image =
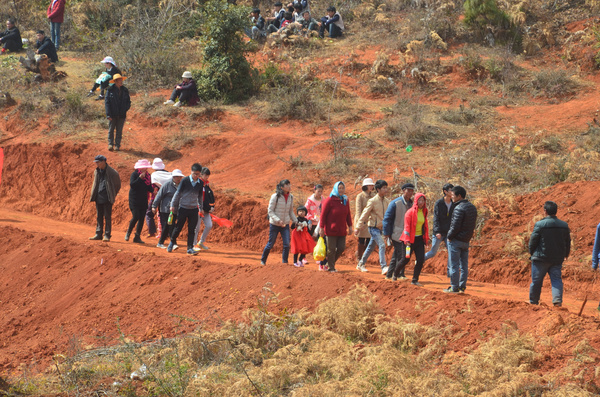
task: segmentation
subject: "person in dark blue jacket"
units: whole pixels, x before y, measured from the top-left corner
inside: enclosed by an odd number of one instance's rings
[[[562,265],[564,260],[568,258],[571,244],[570,231],[567,223],[558,219],[556,215],[558,207],[556,203],[552,201],[546,201],[543,208],[546,217],[535,224],[529,243],[529,253],[531,254],[532,268],[531,272],[532,276],[532,282],[530,286],[530,303],[538,305],[543,281],[547,273],[550,278],[552,289],[552,301],[554,306],[558,307],[562,306],[563,285],[562,280]]]
[[[126,118],[127,111],[130,109],[131,103],[129,92],[127,88],[123,86],[123,82],[127,77],[115,74],[110,82],[114,84],[108,88],[105,100],[105,107],[107,119],[109,120],[108,145],[108,151],[120,150],[123,129]]]
[[[53,42],[49,38],[45,36],[45,32],[42,30],[38,30],[36,34],[37,41],[36,42],[36,54],[45,54],[53,62],[58,62],[58,57],[56,48]]]
[[[150,173],[148,171],[152,165],[147,159],[142,159],[137,161],[134,167],[135,169],[131,175],[130,180],[129,205],[132,215],[125,237],[125,241],[129,241],[130,236],[135,226],[135,236],[133,242],[143,244],[145,243],[141,240],[141,234],[144,223],[144,219],[148,206],[149,198],[149,194],[153,192]]]

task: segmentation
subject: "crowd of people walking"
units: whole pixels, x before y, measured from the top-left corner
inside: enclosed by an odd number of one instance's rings
[[[303,267],[309,263],[307,255],[312,253],[317,239],[322,238],[327,252],[317,264],[320,271],[337,272],[336,264],[346,249],[346,237],[353,235],[358,239],[356,258],[358,271],[368,272],[367,261],[377,246],[380,272],[389,281],[407,280],[405,269],[413,255],[415,259],[411,283],[421,288],[419,278],[425,263],[436,255],[443,241],[448,250],[447,273],[450,286],[442,291],[451,294],[465,292],[468,286],[470,242],[474,235],[477,224],[477,209],[467,198],[465,187],[446,184],[442,187],[442,196],[434,203],[433,228],[430,233],[426,195],[416,190],[412,183],[403,183],[399,196],[390,201],[388,182],[366,178],[362,181],[362,190],[355,198],[354,224],[344,181],[335,182],[328,196],[323,196],[324,188],[319,183],[303,205],[295,203],[290,180],[286,179],[279,181],[266,209],[269,226],[268,238],[259,263],[265,266],[279,235],[282,241],[281,263],[288,266],[290,250],[293,256],[293,267]],[[130,176],[129,205],[132,215],[125,234],[125,241],[129,241],[134,232],[133,243],[145,244],[141,237],[145,219],[150,236],[158,238],[157,247],[171,252],[178,248],[177,239],[187,223],[187,254],[195,255],[200,251],[209,249],[205,244],[213,223],[212,219],[215,206],[214,194],[209,185],[210,170],[197,163],[192,164],[189,177],[178,169],[168,172],[161,158],[155,158],[152,163],[145,159],[138,159]],[[553,201],[547,201],[543,207],[545,218],[535,224],[529,243],[532,264],[530,294],[530,303],[538,305],[544,277],[548,274],[551,281],[554,306],[562,306],[562,263],[569,256],[571,240],[568,224],[556,217],[558,207]],[[112,207],[121,187],[120,175],[108,164],[105,155],[97,155],[94,160],[96,165],[93,179],[90,200],[96,204],[97,218],[96,233],[89,240],[110,241],[112,234]],[[592,268],[597,269],[600,255],[600,238],[597,234]],[[389,245],[393,247],[392,259],[387,264],[386,249]],[[200,224],[205,224],[200,240]],[[157,227],[154,218],[158,213],[159,223]]]

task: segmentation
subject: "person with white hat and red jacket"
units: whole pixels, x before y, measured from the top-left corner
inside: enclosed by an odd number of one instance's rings
[[[140,238],[143,227],[144,219],[148,206],[149,195],[153,190],[150,174],[148,171],[153,165],[146,159],[142,159],[137,161],[134,166],[135,170],[131,175],[130,180],[129,205],[132,215],[125,237],[125,241],[129,241],[130,236],[135,226],[135,236],[133,242],[143,244],[145,243]]]

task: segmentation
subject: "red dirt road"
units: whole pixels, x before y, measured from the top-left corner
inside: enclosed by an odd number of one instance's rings
[[[0,367],[6,375],[26,368],[43,369],[55,353],[67,353],[114,343],[119,336],[117,322],[125,335],[135,340],[145,340],[187,332],[199,326],[212,328],[229,319],[240,320],[247,308],[254,307],[264,285],[269,282],[283,300],[278,309],[314,308],[320,299],[346,293],[357,283],[363,283],[377,295],[385,312],[429,325],[452,320],[465,334],[451,348],[458,350],[492,334],[506,322],[514,324],[524,331],[553,336],[561,340],[566,354],[585,336],[593,346],[600,347],[600,336],[596,336],[600,324],[596,312],[596,302],[588,302],[583,317],[575,316],[582,302],[565,292],[565,308],[558,310],[543,304],[537,307],[526,304],[527,288],[471,282],[466,295],[448,296],[440,291],[448,283],[444,276],[422,274],[423,289],[400,282],[385,282],[374,268],[367,274],[357,272],[352,262],[345,258],[339,266],[340,274],[319,273],[313,263],[302,269],[279,265],[279,252],[273,252],[266,267],[258,265],[260,253],[212,243],[211,250],[192,258],[184,254],[181,249],[169,254],[152,246],[149,239],[144,246],[125,242],[121,232],[115,232],[110,244],[86,240],[93,232],[92,226],[57,221],[30,214],[0,210],[0,227],[5,243],[0,250],[0,267],[3,277],[0,299],[3,314],[0,323]],[[549,286],[544,286],[542,302],[550,302]],[[564,324],[578,325],[568,329]]]

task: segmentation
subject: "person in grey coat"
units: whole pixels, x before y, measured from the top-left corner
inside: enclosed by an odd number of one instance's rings
[[[276,191],[271,197],[268,208],[269,226],[269,239],[263,251],[261,259],[261,265],[265,266],[270,251],[275,243],[278,234],[281,234],[283,243],[282,260],[282,264],[288,264],[288,260],[290,248],[290,221],[297,222],[296,216],[294,212],[293,195],[291,195],[291,185],[289,180],[286,179],[281,181],[277,184]]]
[[[161,232],[157,246],[164,249],[168,248],[164,244],[166,238],[171,235],[176,223],[177,214],[173,212],[172,222],[168,225],[168,220],[170,213],[170,206],[174,195],[184,175],[181,170],[175,169],[172,173],[172,180],[163,184],[159,190],[152,204],[152,212],[154,213],[159,212],[159,217],[161,228]]]
[[[89,240],[102,240],[106,242],[110,241],[111,235],[111,225],[112,207],[115,201],[117,195],[121,187],[121,182],[119,173],[108,165],[106,157],[102,155],[97,155],[94,160],[97,167],[94,173],[94,177],[91,192],[90,202],[96,202],[97,218],[96,234]]]
[[[571,241],[570,231],[567,223],[557,218],[556,214],[558,209],[557,204],[552,201],[546,201],[544,205],[544,212],[546,217],[535,224],[529,243],[529,251],[531,255],[532,267],[532,282],[530,286],[530,304],[538,304],[539,302],[544,276],[548,274],[551,282],[553,302],[554,306],[558,307],[562,306],[563,285],[562,280],[562,262],[569,257]]]

